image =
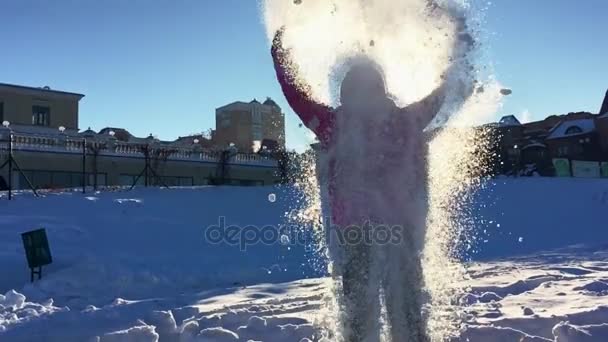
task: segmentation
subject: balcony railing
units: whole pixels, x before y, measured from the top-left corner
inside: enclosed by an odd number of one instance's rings
[[[81,154],[86,139],[87,153],[96,153],[101,156],[110,156],[139,157],[144,158],[144,151],[149,151],[151,157],[155,158],[155,153],[168,160],[216,163],[220,161],[221,152],[216,150],[204,149],[196,145],[189,146],[181,144],[163,143],[157,140],[151,140],[147,142],[128,142],[120,141],[110,136],[83,136],[65,135],[60,133],[49,135],[25,133],[12,131],[13,151],[52,152]],[[258,166],[278,167],[277,160],[269,156],[250,153],[236,153],[229,158],[228,163]],[[0,129],[0,154],[5,154],[8,147],[9,138],[11,133],[9,129]]]

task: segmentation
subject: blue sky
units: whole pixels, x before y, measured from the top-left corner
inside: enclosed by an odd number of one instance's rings
[[[298,127],[299,121],[288,107],[276,82],[257,0],[180,1],[114,0],[1,0],[0,5],[0,62],[0,82],[36,86],[48,85],[52,88],[87,94],[81,103],[80,128],[125,127],[135,134],[143,136],[152,133],[166,140],[214,127],[214,108],[233,101],[272,96],[287,111],[287,137],[289,146],[300,148],[306,144],[306,130]],[[597,112],[608,85],[608,46],[605,35],[608,30],[608,2],[601,0],[503,0],[494,2],[487,13],[486,28],[491,34],[487,47],[499,80],[514,90],[499,114],[520,114],[527,110],[530,119],[540,119],[548,115],[583,110]]]

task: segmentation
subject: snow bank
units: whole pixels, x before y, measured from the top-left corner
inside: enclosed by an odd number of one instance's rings
[[[532,336],[520,331],[510,328],[506,328],[490,326],[481,326],[477,327],[469,327],[456,341],[468,341],[475,342],[473,341],[512,342],[516,341],[521,342],[553,342],[553,340],[542,338],[543,337]]]
[[[156,332],[154,326],[143,325],[130,328],[122,331],[118,331],[106,334],[99,338],[99,342],[159,342],[159,336]]]
[[[473,207],[477,228],[469,234],[474,237],[477,247],[475,252],[467,255],[476,260],[483,260],[535,253],[540,251],[580,244],[608,244],[608,229],[600,229],[608,208],[608,180],[602,179],[536,178],[502,178],[488,182],[485,188],[477,193]]]
[[[276,342],[289,341],[322,341],[318,323],[325,318],[326,296],[331,283],[330,279],[312,279],[283,284],[268,284],[205,292],[136,301],[117,299],[102,307],[89,306],[80,311],[53,307],[52,302],[42,305],[28,302],[27,298],[12,290],[4,296],[3,303],[6,307],[0,325],[5,333],[0,332],[0,340],[15,342],[38,340],[63,342],[70,341],[256,341]],[[487,291],[478,296],[471,294],[464,296],[473,299],[463,304],[467,318],[464,331],[456,341],[487,342],[518,341],[607,341],[608,296],[590,295],[584,291],[574,291],[582,285],[599,282],[608,277],[607,251],[596,250],[569,260],[567,252],[554,259],[541,260],[542,256],[534,256],[498,262],[477,264],[472,267],[469,289],[486,289],[492,283],[495,291],[507,295],[503,298]],[[513,284],[524,283],[531,279],[542,279],[538,286],[527,291],[511,291]],[[584,268],[587,272],[572,271]]]
[[[599,325],[575,326],[567,322],[563,322],[554,327],[553,332],[555,336],[555,342],[587,342],[608,341],[608,323]]]
[[[137,299],[216,288],[222,288],[262,282],[283,282],[322,274],[308,260],[309,254],[303,244],[282,243],[280,237],[268,242],[255,241],[244,247],[209,241],[205,234],[207,227],[220,224],[220,217],[224,218],[225,226],[234,225],[240,228],[271,229],[285,223],[284,216],[291,206],[292,192],[275,188],[223,188],[207,187],[196,189],[137,189],[132,192],[102,192],[94,194],[65,193],[49,194],[40,199],[24,194],[17,196],[15,201],[0,201],[0,267],[3,273],[0,279],[0,291],[18,289],[33,301],[54,298],[56,303],[82,309],[87,305],[103,306],[117,297]],[[52,265],[43,268],[43,279],[31,286],[20,233],[40,227],[46,228],[54,261]],[[267,200],[270,193],[276,194],[277,200],[273,203]]]

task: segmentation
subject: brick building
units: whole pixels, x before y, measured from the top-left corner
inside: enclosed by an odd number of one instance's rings
[[[513,115],[503,117],[498,122],[485,126],[495,130],[497,139],[495,147],[500,158],[496,170],[499,174],[524,175],[535,173],[546,176],[555,176],[555,170],[553,164],[554,159],[565,159],[572,161],[608,162],[608,157],[608,91],[598,114],[586,112],[576,112],[563,115],[553,115],[542,120],[523,124]]]
[[[225,146],[234,145],[239,151],[246,152],[257,152],[264,146],[275,149],[284,150],[285,146],[285,119],[280,107],[271,99],[267,98],[262,104],[255,99],[250,102],[234,102],[216,109],[216,129],[213,135],[213,142],[219,146]]]

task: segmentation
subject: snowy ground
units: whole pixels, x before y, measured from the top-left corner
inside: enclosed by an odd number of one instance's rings
[[[307,338],[314,341],[320,332],[316,328],[325,317],[324,311],[329,278],[320,278],[280,284],[264,284],[136,301],[117,299],[101,307],[89,306],[82,310],[70,310],[65,307],[56,307],[50,302],[38,304],[25,301],[21,295],[11,292],[4,299],[4,309],[0,317],[5,320],[5,333],[1,340],[13,341],[94,341],[97,335],[101,341],[156,341],[160,336],[160,341],[298,341]],[[461,297],[468,314],[461,341],[564,341],[606,341],[608,334],[608,250],[569,249],[552,253],[471,266],[471,292]]]
[[[467,313],[466,322],[469,330],[464,333],[471,341],[518,341],[526,335],[525,341],[608,341],[608,248],[595,248],[591,249],[580,246],[558,250],[548,253],[541,253],[531,256],[469,265],[469,271],[471,276],[469,292],[460,299]]]
[[[96,194],[58,193],[37,199],[21,194],[14,203],[0,199],[0,293],[7,293],[0,297],[0,341],[283,341],[318,340],[320,323],[327,317],[327,296],[331,282],[315,264],[309,264],[310,254],[301,246],[282,243],[250,246],[245,252],[234,246],[214,245],[205,241],[203,231],[206,226],[217,223],[217,216],[225,216],[228,224],[249,225],[280,224],[293,199],[286,192],[271,188],[210,188],[201,189],[139,190],[132,192],[105,192]],[[489,203],[488,196],[493,193],[492,205],[484,209],[480,235],[484,236],[477,261],[468,264],[470,278],[469,291],[460,298],[466,313],[461,341],[608,341],[608,246],[608,234],[602,225],[608,205],[608,185],[603,181],[538,179],[502,182],[480,197]],[[45,271],[44,279],[31,286],[19,233],[38,227],[46,227],[55,262]],[[276,202],[267,200],[270,193],[276,193]],[[581,244],[577,247],[554,249],[572,244]]]

